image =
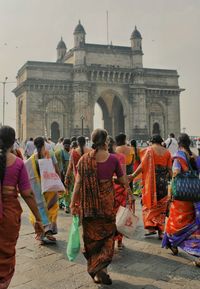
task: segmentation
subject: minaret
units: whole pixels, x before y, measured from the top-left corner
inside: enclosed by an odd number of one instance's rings
[[[66,53],[67,50],[66,45],[61,36],[61,39],[58,44],[57,47],[57,62],[62,62]]]
[[[75,48],[82,47],[85,43],[85,37],[86,33],[84,28],[81,23],[79,19],[79,22],[75,29],[73,35],[74,33],[74,46]]]
[[[132,49],[136,51],[141,51],[142,53],[142,38],[140,32],[138,31],[136,26],[135,25],[135,30],[132,32],[130,40],[131,40],[131,45]]]
[[[133,67],[141,67],[143,66],[142,59],[143,54],[142,47],[142,38],[140,32],[138,31],[136,25],[135,28],[131,35],[130,41],[131,39],[131,45],[133,56]]]

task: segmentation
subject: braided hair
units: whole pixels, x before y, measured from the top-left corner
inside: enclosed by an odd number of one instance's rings
[[[190,157],[190,163],[193,169],[196,170],[197,170],[197,167],[196,162],[193,156],[193,154],[190,148],[191,141],[189,137],[186,133],[181,133],[179,137],[178,138],[178,146],[184,148],[188,153]]]
[[[8,149],[12,147],[15,141],[15,131],[12,127],[8,126],[4,126],[0,128],[0,181],[2,185],[4,177],[5,176],[6,164],[7,161],[6,156]]]
[[[84,147],[86,143],[86,140],[84,136],[79,136],[77,140],[78,144],[80,148],[81,153],[81,157],[84,153]]]
[[[110,153],[114,154],[115,153],[114,148],[114,147],[116,144],[116,143],[112,137],[110,135],[109,137],[108,149],[109,153]]]
[[[45,144],[45,142],[43,137],[36,137],[34,140],[34,144],[36,148],[38,155],[38,159],[41,159],[42,157],[41,153],[42,149]]]

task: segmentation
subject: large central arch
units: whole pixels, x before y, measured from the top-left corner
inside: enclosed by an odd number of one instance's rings
[[[115,91],[111,90],[105,90],[100,96],[97,100],[96,102],[98,103],[101,108],[103,116],[104,123],[104,127],[108,132],[110,135],[115,136],[121,132],[125,131],[124,110],[122,103],[119,97]]]

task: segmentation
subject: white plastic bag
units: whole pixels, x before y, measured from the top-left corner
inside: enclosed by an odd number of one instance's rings
[[[139,220],[139,218],[135,215],[133,213],[130,209],[126,208],[127,207],[120,206],[117,212],[116,219],[116,223],[117,231],[122,234],[126,237],[128,238],[132,238],[138,222]]]
[[[40,172],[41,180],[41,185],[42,193],[47,192],[54,192],[65,191],[65,188],[60,178],[56,172],[51,158],[47,159],[40,159],[38,160]]]

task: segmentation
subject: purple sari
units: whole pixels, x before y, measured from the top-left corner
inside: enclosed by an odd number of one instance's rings
[[[195,256],[200,257],[200,202],[197,202],[192,205],[194,205],[195,217],[194,222],[190,224],[178,232],[174,234],[169,234],[165,233],[162,243],[162,248],[166,247],[166,248],[170,246],[174,247],[178,247],[180,248],[189,254]],[[178,151],[173,165],[173,170],[178,169],[180,169],[180,163],[177,162],[177,157],[186,159],[183,152],[182,151]],[[200,157],[198,157],[196,161],[198,172],[200,172]]]

